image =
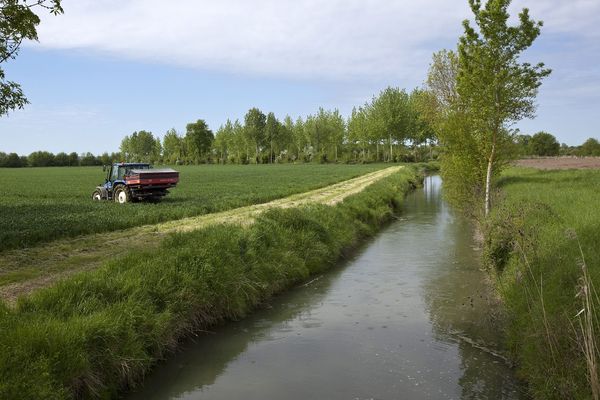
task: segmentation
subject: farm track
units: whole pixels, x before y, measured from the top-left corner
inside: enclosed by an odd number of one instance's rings
[[[40,246],[24,249],[6,251],[0,255],[0,298],[12,305],[19,296],[27,295],[38,289],[49,286],[77,272],[95,269],[111,258],[118,258],[133,250],[146,250],[158,247],[165,236],[174,232],[186,232],[217,224],[250,224],[257,215],[271,208],[290,208],[310,204],[319,204],[334,205],[351,195],[360,192],[371,184],[400,170],[403,166],[393,166],[318,189],[265,203],[242,207],[222,212],[192,217],[113,232],[81,236],[77,238],[63,239]]]

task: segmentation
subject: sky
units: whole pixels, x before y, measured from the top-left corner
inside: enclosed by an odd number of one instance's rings
[[[169,3],[162,0],[63,0],[64,16],[43,15],[38,30],[39,41],[24,43],[17,58],[2,65],[8,79],[20,83],[31,104],[0,119],[0,151],[27,154],[37,150],[98,153],[117,151],[122,137],[143,129],[162,137],[170,127],[183,134],[187,123],[203,118],[215,132],[227,119],[242,119],[248,108],[259,107],[264,113],[272,111],[281,118],[288,114],[295,118],[316,112],[321,107],[340,110],[345,116],[388,86],[410,89],[423,85],[433,51],[455,48],[462,31],[461,21],[471,17],[467,0],[222,0],[218,1],[184,0]],[[532,18],[545,21],[542,34],[524,56],[524,61],[543,62],[554,71],[539,90],[537,118],[520,122],[515,126],[528,135],[542,130],[554,134],[560,142],[576,146],[590,137],[600,138],[600,43],[600,0],[513,0],[510,13],[515,16],[524,7],[529,7]]]

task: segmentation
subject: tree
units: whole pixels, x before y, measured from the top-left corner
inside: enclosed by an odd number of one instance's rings
[[[278,143],[279,136],[281,129],[281,123],[278,121],[273,112],[269,112],[266,118],[265,127],[265,140],[269,147],[269,163],[273,163],[274,159],[274,146]]]
[[[176,163],[180,161],[184,158],[184,141],[182,137],[178,135],[177,131],[173,128],[168,130],[163,138],[163,158],[165,162],[170,163]]]
[[[530,143],[532,138],[530,135],[522,134],[520,135],[516,135],[513,140],[515,144],[516,148],[516,152],[518,156],[523,156],[530,155],[532,154],[531,149]]]
[[[591,138],[589,138],[583,143],[577,151],[578,155],[585,156],[600,156],[600,144],[597,139]]]
[[[45,151],[37,151],[32,153],[28,157],[28,164],[32,167],[45,167],[54,166],[55,157],[52,153]]]
[[[121,143],[120,149],[127,161],[144,162],[150,162],[157,161],[160,157],[161,147],[159,139],[154,137],[152,133],[147,131],[141,130],[143,131],[135,132],[130,136],[126,136]]]
[[[528,9],[523,9],[519,16],[519,23],[516,27],[507,25],[509,15],[507,10],[512,0],[489,0],[482,9],[481,0],[469,0],[470,7],[474,15],[479,32],[474,29],[466,19],[463,23],[464,34],[459,41],[459,65],[457,79],[457,89],[460,112],[465,112],[472,135],[480,154],[485,158],[486,169],[484,187],[484,215],[489,215],[491,204],[491,186],[493,177],[505,163],[511,141],[510,126],[523,118],[533,118],[535,111],[535,98],[542,79],[550,74],[550,70],[545,68],[543,62],[535,65],[519,61],[520,54],[529,47],[539,35],[542,22],[536,22],[530,19]]]
[[[21,43],[25,40],[38,40],[36,27],[40,22],[40,18],[33,12],[37,8],[41,8],[46,10],[55,15],[61,14],[63,10],[61,6],[61,0],[0,0],[0,64],[10,59],[14,59],[18,54]],[[19,84],[6,80],[4,70],[0,67],[0,116],[7,114],[10,110],[22,109],[28,102]]]
[[[79,164],[79,157],[77,153],[75,152],[71,152],[68,156],[68,166],[78,166]]]
[[[225,124],[220,127],[215,136],[214,144],[214,148],[219,156],[219,159],[221,163],[225,164],[229,156],[229,153],[233,146],[234,126],[230,120],[228,119]]]
[[[559,156],[560,145],[554,136],[548,133],[544,132],[538,132],[532,136],[529,142],[529,146],[533,155],[542,156]]]
[[[246,139],[248,145],[253,145],[255,149],[255,162],[260,163],[260,153],[265,141],[266,117],[258,108],[252,108],[246,113],[244,120],[244,130]]]
[[[189,159],[196,164],[209,161],[209,156],[214,138],[213,132],[209,128],[204,120],[200,119],[193,123],[187,124],[186,128],[185,143]]]
[[[54,165],[59,166],[68,166],[69,164],[69,156],[64,152],[60,152],[56,154],[54,158]]]

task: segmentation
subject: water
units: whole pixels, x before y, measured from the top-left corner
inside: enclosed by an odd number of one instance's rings
[[[478,250],[475,246],[469,224],[451,212],[440,197],[441,183],[439,177],[428,177],[424,186],[407,197],[399,220],[389,225],[350,260],[332,271],[307,284],[274,299],[270,306],[239,322],[229,324],[199,336],[162,364],[147,378],[145,386],[130,396],[130,400],[145,399],[432,399],[523,399],[522,388],[503,359],[494,353],[499,341],[495,302],[485,283],[485,274],[478,269]]]

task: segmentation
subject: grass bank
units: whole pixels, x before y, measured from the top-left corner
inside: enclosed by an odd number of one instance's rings
[[[528,381],[534,399],[589,399],[598,394],[598,346],[600,342],[600,327],[598,323],[599,299],[593,287],[600,285],[600,170],[539,171],[531,169],[513,168],[505,172],[500,182],[501,191],[498,204],[485,229],[484,259],[494,272],[500,293],[505,302],[509,321],[508,332],[509,347],[518,362],[520,375]]]
[[[418,180],[417,170],[411,166],[368,186],[365,190],[347,198],[336,206],[312,205],[286,209],[273,209],[258,216],[256,222],[248,226],[222,225],[191,232],[173,234],[156,250],[133,253],[108,263],[95,271],[78,275],[20,301],[14,309],[0,305],[0,398],[21,399],[107,398],[115,396],[119,391],[137,385],[156,361],[164,357],[185,336],[223,320],[240,318],[274,294],[331,266],[360,240],[375,233],[401,203],[404,196]]]

